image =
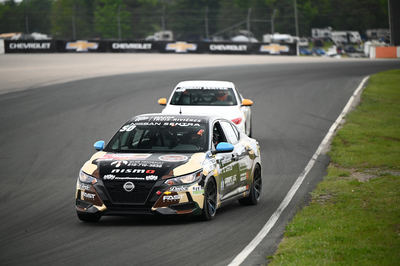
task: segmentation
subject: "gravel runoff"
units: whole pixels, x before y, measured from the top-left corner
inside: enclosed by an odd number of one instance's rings
[[[224,55],[202,54],[150,54],[134,53],[112,54],[86,53],[75,54],[68,53],[64,54],[0,54],[0,94],[2,94],[13,91],[30,89],[48,85],[94,77],[141,72],[206,67],[244,65],[253,65],[287,63],[330,62],[348,60],[367,60],[365,59],[337,59],[325,57],[272,56],[264,55]]]

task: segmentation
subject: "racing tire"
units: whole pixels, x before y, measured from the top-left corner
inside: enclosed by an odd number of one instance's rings
[[[203,210],[201,216],[202,220],[206,221],[210,221],[211,220],[215,217],[217,205],[217,187],[215,182],[213,178],[210,178],[207,182],[205,187],[204,198]]]
[[[254,172],[253,182],[252,183],[249,197],[243,198],[239,200],[240,204],[245,206],[252,205],[257,205],[259,201],[261,195],[262,185],[261,169],[259,165],[256,165]]]
[[[101,217],[101,215],[95,214],[85,214],[78,212],[77,211],[77,215],[80,220],[86,222],[94,223],[99,221]]]

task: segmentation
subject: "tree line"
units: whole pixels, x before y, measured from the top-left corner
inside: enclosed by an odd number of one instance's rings
[[[176,40],[201,40],[218,35],[228,38],[234,35],[237,30],[249,30],[261,41],[264,34],[276,32],[306,37],[311,36],[311,28],[324,28],[329,26],[336,30],[351,30],[358,31],[362,34],[368,29],[389,28],[388,9],[387,0],[236,0],[24,0],[17,2],[13,0],[5,0],[0,3],[0,33],[17,32],[28,33],[37,32],[49,35],[56,39],[143,39],[147,36],[162,30],[172,30]]]

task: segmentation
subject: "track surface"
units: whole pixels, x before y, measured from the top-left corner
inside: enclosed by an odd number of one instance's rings
[[[96,265],[228,265],[256,235],[279,205],[316,150],[320,143],[356,88],[364,77],[384,70],[400,68],[400,60],[377,61],[350,61],[268,64],[222,67],[208,67],[97,77],[0,95],[0,211],[0,265],[71,265],[75,264]],[[74,201],[75,184],[79,169],[94,151],[92,144],[99,139],[108,140],[119,126],[132,116],[143,113],[161,111],[162,107],[156,104],[159,97],[167,97],[176,83],[190,79],[207,79],[230,80],[236,83],[243,96],[253,100],[253,135],[261,143],[263,167],[263,193],[259,206],[245,207],[235,203],[217,211],[216,218],[210,222],[201,222],[188,219],[105,217],[97,224],[88,224],[79,221],[75,214]],[[282,236],[285,224],[292,218],[297,209],[307,203],[308,194],[323,177],[329,161],[328,156],[322,154],[295,197],[266,238],[245,261],[242,265],[257,265],[266,263],[266,256],[273,254]]]

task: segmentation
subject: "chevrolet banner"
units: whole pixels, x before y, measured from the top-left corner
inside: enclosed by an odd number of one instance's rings
[[[198,42],[174,41],[170,42],[164,41],[122,40],[76,40],[66,41],[62,40],[34,41],[20,41],[4,40],[5,53],[50,53],[54,52],[65,53],[103,53],[107,52],[118,53],[170,53],[183,54],[194,53],[199,54],[203,53],[214,54],[242,54],[275,55],[289,55],[294,56],[298,55],[297,44],[275,43],[258,43],[236,42]]]

